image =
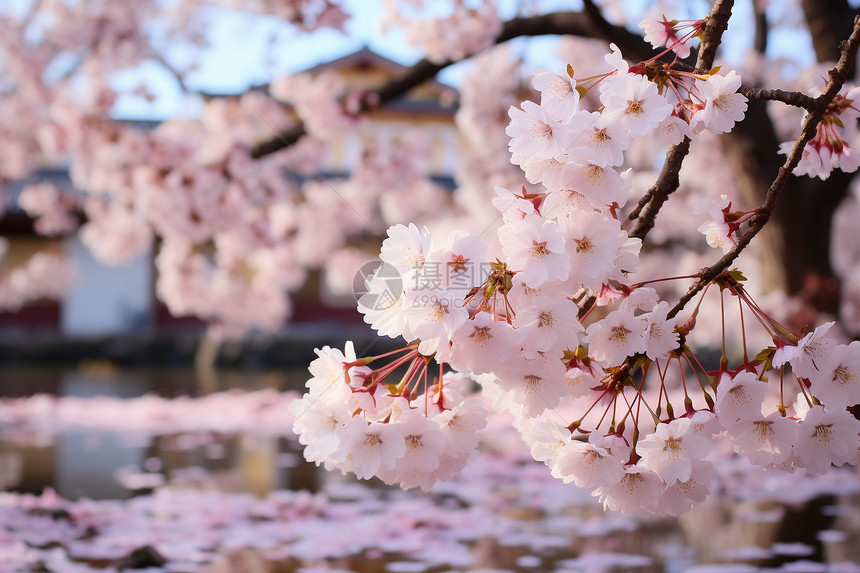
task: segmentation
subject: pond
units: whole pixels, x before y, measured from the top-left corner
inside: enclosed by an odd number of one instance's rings
[[[0,571],[86,572],[131,569],[153,572],[279,572],[331,570],[366,572],[527,571],[576,572],[629,571],[860,571],[860,476],[852,469],[841,469],[822,477],[755,470],[729,452],[718,452],[720,480],[711,499],[680,518],[622,515],[604,511],[590,493],[552,478],[547,468],[531,459],[505,415],[493,414],[479,453],[458,477],[427,492],[407,491],[326,471],[305,461],[290,430],[288,406],[304,383],[305,372],[222,371],[201,383],[190,370],[119,370],[107,363],[92,362],[70,371],[28,368],[0,369],[0,482],[0,562]]]

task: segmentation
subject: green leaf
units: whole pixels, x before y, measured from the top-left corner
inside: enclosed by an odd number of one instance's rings
[[[757,354],[754,359],[755,362],[763,362],[769,358],[771,358],[776,351],[776,347],[766,347]]]
[[[772,369],[772,360],[776,350],[776,347],[766,347],[757,354],[753,360],[753,364],[764,364],[764,371]]]
[[[747,280],[746,278],[739,269],[734,269],[730,271],[729,272],[729,276],[733,279],[738,282],[743,282]]]
[[[489,299],[495,294],[497,286],[495,282],[490,283],[488,282],[486,287],[485,290],[485,295],[484,295],[486,299]]]

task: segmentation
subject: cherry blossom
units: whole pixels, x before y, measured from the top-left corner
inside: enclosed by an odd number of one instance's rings
[[[468,319],[468,312],[458,301],[440,298],[420,286],[407,294],[407,300],[411,301],[403,311],[408,330],[414,336],[423,340],[419,351],[429,355],[435,353],[441,344],[450,339],[451,335]]]
[[[661,122],[654,132],[655,142],[660,145],[678,145],[686,138],[692,138],[693,136],[689,123],[673,113]]]
[[[511,122],[505,132],[511,137],[510,148],[512,162],[522,165],[529,158],[550,159],[560,155],[566,144],[567,135],[566,129],[560,121],[555,119],[548,111],[533,102],[527,101],[522,103],[522,110],[512,107],[509,112]]]
[[[485,312],[478,312],[470,319],[464,322],[454,333],[451,338],[452,346],[450,363],[461,370],[469,370],[475,374],[484,374],[493,370],[507,357],[517,350],[521,344],[518,335],[510,324],[504,321],[496,321],[491,313]]]
[[[782,346],[775,351],[772,362],[774,366],[781,366],[788,362],[797,376],[809,378],[817,377],[819,373],[825,373],[833,351],[836,345],[836,340],[825,335],[834,326],[835,322],[828,322],[818,327],[812,332],[806,335],[795,344]]]
[[[546,70],[540,70],[535,73],[533,80],[534,87],[541,93],[540,105],[559,121],[564,122],[572,118],[579,110],[579,93],[576,88],[575,78],[570,74],[572,68],[566,71],[560,70],[557,74]]]
[[[641,136],[651,132],[672,113],[672,107],[664,98],[659,95],[656,84],[641,76],[635,75],[629,75],[610,84],[604,84],[601,88],[601,101],[606,107],[604,113],[608,119],[621,122],[627,129],[631,137]]]
[[[667,486],[660,496],[657,506],[661,514],[675,516],[689,511],[695,503],[705,501],[711,492],[712,484],[716,477],[717,473],[712,463],[706,460],[691,459],[691,471],[689,479],[683,481],[679,480]]]
[[[389,238],[383,242],[379,258],[384,262],[391,264],[402,276],[407,277],[421,269],[432,247],[432,237],[426,229],[420,229],[411,223],[408,227],[401,225],[396,225],[389,228],[387,233]]]
[[[723,75],[716,74],[710,75],[706,81],[697,80],[697,84],[701,94],[706,102],[704,107],[693,115],[692,121],[695,126],[699,125],[713,133],[727,132],[731,130],[735,123],[743,118],[747,108],[747,98],[741,94],[736,93],[741,83],[741,78],[734,70],[730,70],[727,74]]]
[[[851,405],[860,403],[860,354],[860,341],[855,341],[847,345],[837,345],[831,353],[829,363],[829,371],[822,372],[815,376],[815,382],[810,389],[825,405],[836,404],[844,404]]]
[[[642,459],[638,464],[653,471],[667,484],[672,484],[677,481],[686,482],[690,479],[693,459],[704,459],[710,451],[712,445],[709,440],[693,432],[692,423],[689,419],[681,418],[666,424],[659,424],[654,432],[638,443],[636,449]]]
[[[853,104],[858,94],[856,87],[846,87],[841,90],[826,111],[824,117],[817,127],[815,137],[804,146],[801,160],[793,172],[799,175],[806,175],[818,177],[824,181],[835,168],[848,173],[856,171],[860,164],[860,154],[853,146],[853,139],[856,132],[856,121],[858,117],[858,110]],[[793,146],[789,141],[780,144],[779,153],[787,154]]]
[[[565,151],[570,159],[594,163],[601,166],[617,166],[623,164],[623,152],[630,147],[630,139],[622,124],[611,120],[604,115],[594,112],[582,111],[574,115],[568,123],[572,136],[569,144]]]
[[[638,513],[644,511],[656,509],[660,496],[665,486],[655,473],[638,465],[627,467],[619,481],[613,482],[607,482],[602,486],[595,489],[594,494],[603,504],[605,508],[625,513]]]
[[[721,195],[719,201],[705,198],[698,201],[693,207],[693,214],[706,214],[710,219],[698,227],[698,231],[704,235],[709,246],[722,249],[725,254],[737,243],[733,232],[738,228],[734,217],[730,219],[729,214],[732,203],[726,195]]]
[[[334,454],[333,459],[342,462],[344,468],[355,473],[360,478],[368,479],[377,474],[381,468],[388,470],[393,470],[397,459],[405,455],[407,450],[406,442],[399,426],[392,425],[368,423],[360,418],[353,418],[344,425],[343,440],[338,451]]]
[[[604,281],[614,267],[615,254],[627,239],[627,235],[616,220],[604,217],[598,212],[583,210],[576,210],[569,216],[562,218],[559,225],[568,242],[567,250],[571,263],[571,282],[596,288]]]
[[[686,58],[690,53],[689,47],[678,34],[679,29],[677,20],[667,21],[664,14],[660,20],[647,18],[641,21],[639,25],[645,32],[644,39],[650,43],[656,48],[667,47],[671,49],[681,58]]]
[[[554,468],[559,454],[571,440],[570,432],[554,420],[544,417],[537,417],[531,418],[524,417],[516,419],[515,423],[524,442],[529,445],[531,455],[536,461],[543,462],[550,468]]]
[[[557,223],[551,220],[544,220],[535,215],[525,217],[522,221],[502,227],[499,231],[499,239],[511,265],[521,270],[521,280],[533,287],[538,287],[548,281],[557,281],[566,279],[570,270],[570,261],[566,254],[565,240]]]
[[[580,441],[572,441],[564,445],[559,451],[553,471],[566,482],[574,481],[579,487],[590,488],[602,484],[615,483],[623,477],[624,473],[622,464],[604,448]]]
[[[728,373],[722,373],[719,381],[720,385],[717,394],[715,406],[715,412],[721,423],[725,426],[733,425],[737,420],[751,420],[760,417],[767,384],[754,373],[744,371],[732,376]]]
[[[75,208],[76,199],[72,193],[62,191],[48,183],[30,185],[23,189],[18,199],[18,205],[36,220],[35,225],[36,231],[44,235],[56,235],[68,233],[76,228],[78,221],[71,211]]]
[[[345,436],[344,427],[350,416],[345,404],[336,403],[332,400],[322,400],[310,394],[290,404],[290,410],[295,419],[293,427],[295,432],[300,433],[299,442],[305,446],[304,455],[307,460],[319,464],[324,462],[328,466],[341,448]]]
[[[496,382],[503,391],[509,392],[510,398],[518,412],[527,417],[536,417],[546,410],[554,408],[565,394],[564,367],[560,360],[550,354],[539,354],[535,356],[521,355],[507,358],[494,372],[497,376]]]
[[[606,61],[612,69],[595,75],[540,71],[533,80],[542,98],[510,108],[507,132],[512,159],[532,185],[516,193],[498,187],[483,199],[501,214],[496,229],[497,246],[458,230],[443,244],[425,228],[391,226],[379,257],[406,280],[391,296],[390,312],[371,308],[370,299],[358,303],[368,322],[383,335],[404,336],[411,342],[393,354],[343,361],[344,393],[333,394],[347,403],[353,417],[343,425],[361,433],[344,451],[363,452],[361,444],[372,444],[367,464],[357,466],[343,451],[326,462],[365,478],[374,475],[407,487],[426,487],[462,466],[469,449],[454,447],[441,419],[454,420],[461,394],[445,385],[445,365],[472,375],[495,410],[510,412],[533,457],[549,466],[553,476],[589,489],[605,508],[625,512],[649,511],[677,516],[708,497],[716,469],[710,460],[714,438],[724,430],[735,451],[757,465],[789,469],[807,464],[822,468],[824,463],[796,444],[816,399],[823,399],[827,414],[841,410],[853,394],[836,392],[833,380],[850,381],[855,351],[849,345],[835,354],[825,326],[801,340],[753,301],[740,271],[727,269],[712,281],[719,298],[723,357],[718,371],[706,371],[689,344],[700,321],[706,322],[705,290],[687,318],[677,317],[663,282],[696,279],[700,274],[636,281],[643,241],[630,233],[622,215],[635,175],[617,173],[647,137],[674,144],[706,130],[716,134],[730,131],[747,109],[737,72],[696,74],[648,61],[629,66],[614,46]],[[729,253],[741,228],[760,211],[736,211],[725,195],[719,201],[703,200],[693,210],[711,218],[699,228],[710,245]],[[729,370],[724,300],[728,294],[758,319],[764,344],[775,343],[754,354],[742,320],[741,359]],[[450,442],[423,441],[403,420],[418,427],[424,419],[440,423]],[[665,41],[678,48],[703,31],[704,21],[694,21],[681,39],[664,18]],[[381,448],[395,428],[414,448],[414,458]],[[856,460],[855,450],[837,447],[828,459],[838,464]],[[786,386],[799,384],[798,405],[785,404]],[[597,85],[602,108],[588,111],[589,92]],[[381,271],[369,280],[369,295],[382,294]],[[400,382],[380,383],[400,367],[407,370]],[[485,271],[459,276],[472,265]],[[767,391],[779,385],[778,400]],[[790,363],[796,378],[783,371]]]
[[[536,297],[529,305],[519,310],[516,317],[516,324],[518,329],[527,331],[522,345],[528,349],[553,355],[564,349],[578,346],[580,336],[584,330],[577,317],[578,313],[578,306],[568,299],[556,299],[552,297]]]
[[[674,330],[674,326],[670,320],[667,320],[667,315],[669,311],[668,303],[664,301],[659,301],[645,317],[648,324],[647,329],[647,341],[645,350],[645,354],[652,360],[657,360],[665,357],[672,351],[678,347],[679,335]]]
[[[480,0],[477,7],[470,6],[471,3],[455,3],[452,7],[451,13],[443,16],[417,18],[403,10],[403,6],[393,0],[386,0],[386,13],[381,22],[383,29],[393,25],[406,28],[409,43],[423,47],[431,61],[440,62],[450,59],[456,60],[461,59],[491,45],[501,31],[502,22],[495,3],[485,0]],[[414,2],[411,8],[425,9],[425,1]],[[428,10],[430,14],[438,14],[432,10]]]
[[[736,452],[743,454],[754,464],[765,466],[772,464],[779,465],[787,461],[794,453],[794,445],[798,442],[797,423],[776,413],[767,416],[745,420],[739,420],[727,427],[727,434]]]
[[[598,360],[608,364],[616,364],[622,361],[628,356],[645,351],[647,345],[646,332],[648,325],[644,318],[638,317],[628,310],[621,308],[609,314],[604,320],[596,322],[589,326],[586,332],[588,339],[590,353]]]
[[[860,422],[845,410],[827,411],[823,406],[813,406],[799,424],[798,433],[798,440],[795,451],[799,464],[810,471],[821,474],[828,472],[832,464],[840,466],[846,463],[856,463],[858,454],[858,433],[860,433]]]

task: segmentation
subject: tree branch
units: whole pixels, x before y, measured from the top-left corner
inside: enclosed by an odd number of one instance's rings
[[[860,45],[860,16],[855,16],[853,30],[849,38],[840,44],[840,58],[835,67],[828,72],[829,80],[821,94],[815,99],[814,107],[805,118],[802,130],[786,160],[768,190],[763,203],[751,220],[749,228],[739,237],[736,245],[713,265],[702,270],[697,281],[668,313],[669,318],[674,317],[701,290],[730,266],[748,244],[764,227],[770,218],[779,196],[793,171],[800,161],[804,147],[814,136],[828,106],[842,87],[855,61],[857,50]]]
[[[689,152],[690,139],[686,138],[683,142],[669,148],[663,167],[654,185],[646,194],[647,200],[642,208],[636,208],[636,223],[631,231],[630,236],[643,239],[654,226],[657,214],[667,199],[679,187],[679,173],[684,159]],[[709,15],[704,37],[698,55],[694,73],[704,73],[711,69],[723,34],[727,28],[734,0],[717,0]]]
[[[653,55],[653,48],[640,36],[623,27],[610,24],[601,18],[602,23],[597,26],[591,15],[581,12],[556,12],[536,16],[515,18],[505,23],[502,31],[495,41],[497,45],[518,37],[549,35],[571,35],[614,42],[626,54],[641,60],[647,59]],[[451,60],[441,63],[434,63],[424,59],[417,63],[402,76],[365,95],[360,103],[357,114],[363,113],[380,106],[404,94],[418,85],[434,77],[442,70],[457,62]],[[252,148],[250,153],[253,158],[257,159],[284,149],[298,141],[306,132],[303,124],[299,124]]]
[[[163,55],[155,50],[150,51],[150,58],[160,65],[170,74],[176,79],[182,91],[188,93],[189,91],[184,79],[183,74],[167,61]]]
[[[776,89],[763,89],[746,87],[742,85],[738,91],[749,100],[764,101],[762,100],[777,101],[811,111],[815,105],[815,99],[800,92],[793,92]]]

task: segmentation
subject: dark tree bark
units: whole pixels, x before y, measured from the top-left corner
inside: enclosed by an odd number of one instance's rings
[[[766,12],[764,0],[753,0],[753,6],[755,22],[755,33],[753,45],[753,49],[760,53],[765,53],[767,48],[769,27]]]
[[[851,33],[853,18],[855,13],[846,0],[802,0],[802,7],[812,39],[812,43],[818,62],[836,61],[839,56],[838,44]]]

